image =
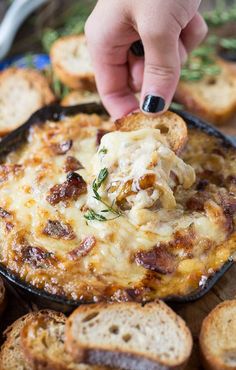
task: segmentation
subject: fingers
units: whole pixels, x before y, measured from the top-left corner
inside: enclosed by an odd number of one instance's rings
[[[187,50],[186,49],[181,39],[179,39],[179,54],[181,65],[184,65],[187,60],[188,56]]]
[[[129,113],[138,108],[138,103],[131,88],[129,84],[129,73],[127,61],[127,56],[128,51],[126,49],[122,50],[119,50],[119,52],[114,51],[108,58],[105,54],[105,50],[103,54],[99,59],[100,54],[98,53],[94,58],[94,63],[93,63],[95,72],[97,88],[99,93],[102,98],[103,103],[107,110],[111,115],[113,119],[121,118],[120,117]],[[110,57],[116,62],[115,64],[110,61]]]
[[[149,33],[149,37],[143,36],[143,41],[145,53],[145,67],[141,98],[141,109],[147,113],[158,113],[166,110],[171,102],[177,85],[180,73],[180,53],[182,53],[184,58],[184,48],[178,41],[178,35],[171,33],[153,35],[151,38]]]
[[[99,93],[102,98],[103,103],[106,108],[111,115],[114,120],[133,111],[138,108],[138,103],[130,86],[129,85],[129,76],[127,63],[113,65],[108,63],[108,64],[103,63],[102,65],[98,64],[95,66],[96,76],[96,81],[98,88]]]
[[[134,53],[130,51],[128,56],[129,70],[129,85],[134,92],[140,92],[142,87],[143,78],[144,70],[144,58],[142,57],[138,57],[133,54]]]
[[[202,42],[206,35],[208,29],[206,24],[204,20],[201,15],[198,12],[183,30],[182,29],[181,35],[181,39],[188,53],[189,52],[191,51]]]
[[[85,31],[95,73],[98,91],[106,108],[113,118],[118,118],[133,111],[138,109],[138,103],[133,93],[141,89],[141,107],[144,112],[157,114],[167,109],[173,97],[179,79],[181,63],[185,62],[187,55],[187,51],[191,50],[204,38],[206,31],[206,26],[200,15],[196,13],[200,0],[169,0],[165,2],[158,0],[121,0],[117,1],[99,0],[86,25]],[[130,54],[130,46],[140,38],[143,43],[145,54],[145,59]]]
[[[130,46],[133,42],[139,38],[137,34],[128,23],[124,25],[119,19],[114,10],[112,13],[102,7],[98,1],[97,6],[92,14],[86,24],[85,31],[86,36],[94,70],[98,91],[106,108],[111,115],[113,120],[127,114],[138,108],[138,102],[132,90],[129,85],[129,75],[128,54]],[[103,17],[103,23],[97,21]]]

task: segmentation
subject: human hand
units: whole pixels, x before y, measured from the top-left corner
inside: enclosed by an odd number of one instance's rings
[[[207,27],[198,10],[201,0],[98,0],[97,4],[86,23],[85,31],[94,68],[98,90],[105,106],[113,118],[118,118],[133,111],[138,109],[139,105],[134,93],[141,90],[141,100],[140,107],[144,112],[157,113],[168,109],[172,99],[179,79],[181,64],[187,59],[187,53],[197,46],[206,35]],[[135,56],[130,50],[131,45],[141,38],[145,52],[145,59]]]

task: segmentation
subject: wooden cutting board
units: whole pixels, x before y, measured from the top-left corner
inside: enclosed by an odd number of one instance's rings
[[[228,135],[231,135],[236,137],[236,117],[235,117],[226,125],[217,127],[222,131],[222,132]]]
[[[199,350],[198,338],[201,326],[202,321],[211,310],[218,304],[225,300],[230,299],[236,298],[236,263],[219,281],[212,289],[211,291],[198,301],[186,304],[182,304],[174,307],[175,311],[182,316],[191,330],[193,337],[194,342],[194,346],[191,358],[186,370],[203,370],[203,367],[201,365],[201,360]],[[233,118],[227,125],[219,127],[222,132],[228,135],[235,136],[236,138],[236,118]]]
[[[231,268],[207,294],[202,298],[195,302],[184,304],[178,305],[174,307],[175,311],[182,316],[191,330],[193,336],[194,342],[194,347],[192,355],[189,363],[186,370],[203,370],[201,363],[199,354],[198,339],[202,321],[207,314],[218,304],[225,300],[230,299],[236,298],[236,263]]]
[[[186,322],[192,332],[194,343],[193,351],[189,362],[185,370],[204,370],[202,366],[199,351],[198,338],[202,321],[211,310],[218,304],[225,300],[236,298],[236,264],[231,267],[231,268],[204,297],[194,302],[188,303],[178,304],[172,307]],[[3,330],[19,317],[30,311],[39,309],[38,307],[31,302],[23,299],[21,295],[12,288],[8,287],[8,306],[3,316],[4,320],[0,321],[0,335],[3,331]],[[2,341],[1,334],[0,336],[0,344]]]

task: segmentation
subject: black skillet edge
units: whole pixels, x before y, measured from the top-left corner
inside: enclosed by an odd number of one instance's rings
[[[68,107],[62,107],[58,105],[51,105],[43,108],[33,114],[27,122],[12,132],[3,139],[0,144],[0,162],[3,161],[5,156],[12,151],[13,151],[26,141],[27,135],[31,126],[41,124],[48,120],[60,121],[62,119],[66,116],[72,116],[81,113],[85,113],[90,114],[94,113],[102,115],[107,113],[101,105],[96,103],[89,103]],[[79,305],[85,303],[94,303],[92,302],[84,302],[81,300],[70,300],[62,296],[51,294],[41,289],[36,288],[31,284],[27,283],[18,277],[18,276],[2,265],[0,265],[0,274],[4,276],[7,280],[11,282],[25,294],[29,295],[40,307],[49,307],[56,310],[60,310],[64,312],[68,312]],[[208,292],[213,286],[233,264],[233,260],[229,259],[215,274],[208,278],[204,284],[192,293],[185,296],[174,296],[168,297],[164,300],[171,303],[182,303],[194,301],[200,298]],[[221,140],[222,144],[227,147],[232,147],[236,149],[236,143],[232,140],[220,132],[214,127],[206,123],[199,118],[187,112],[172,110],[181,116],[187,123],[189,127],[196,128],[207,133],[209,135],[214,136]]]
[[[62,120],[65,116],[71,116],[75,115],[79,113],[104,115],[108,113],[102,105],[95,103],[88,103],[74,106],[67,107],[63,107],[59,105],[55,104],[49,105],[35,112],[29,119],[29,120],[18,128],[10,133],[1,140],[0,145],[0,162],[2,162],[7,154],[15,150],[26,141],[29,130],[33,125],[37,125],[44,124],[46,120],[58,121]]]

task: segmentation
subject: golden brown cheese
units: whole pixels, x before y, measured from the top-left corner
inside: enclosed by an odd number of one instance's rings
[[[184,295],[196,289],[209,276],[221,266],[236,249],[235,227],[236,201],[236,150],[224,148],[217,139],[194,129],[189,130],[189,141],[183,159],[195,168],[197,181],[188,189],[178,183],[173,189],[176,205],[174,209],[159,209],[146,215],[144,209],[134,215],[135,221],[122,215],[110,221],[88,220],[84,217],[88,211],[87,200],[87,187],[91,180],[91,163],[104,133],[112,129],[111,123],[104,122],[97,116],[79,115],[73,118],[67,118],[60,122],[48,122],[44,125],[31,128],[27,143],[14,153],[10,153],[0,168],[0,236],[1,244],[0,257],[2,263],[26,281],[48,292],[83,301],[112,300],[135,300],[142,301],[179,294]]]
[[[188,165],[172,151],[164,135],[157,129],[148,127],[134,131],[128,132],[115,131],[105,135],[102,139],[97,152],[92,161],[91,173],[95,178],[99,178],[99,174],[105,169],[107,170],[107,177],[101,185],[100,190],[101,197],[107,200],[109,204],[115,204],[120,208],[128,210],[132,209],[133,213],[137,210],[149,209],[152,208],[152,216],[154,210],[158,207],[173,209],[176,205],[173,189],[177,184],[183,185],[184,189],[190,188],[195,180],[195,173],[192,167]],[[89,186],[89,191],[87,205],[100,212],[103,205],[99,202],[95,201],[93,186]],[[126,212],[128,218],[131,212]]]

